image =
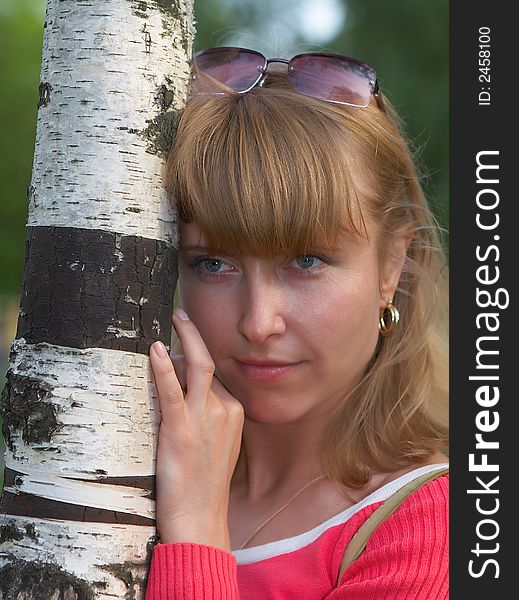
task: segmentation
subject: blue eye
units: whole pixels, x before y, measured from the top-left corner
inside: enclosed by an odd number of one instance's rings
[[[300,267],[304,270],[308,270],[319,265],[317,262],[323,263],[322,259],[316,256],[310,255],[303,256],[299,256],[294,259],[297,263],[299,267]]]
[[[206,259],[201,262],[205,265],[206,270],[213,273],[219,272],[220,267],[223,263],[223,261],[216,259]]]
[[[191,265],[193,269],[197,271],[202,275],[217,275],[224,274],[232,272],[233,267],[226,262],[222,260],[217,258],[207,257],[201,257],[196,259],[192,265]]]

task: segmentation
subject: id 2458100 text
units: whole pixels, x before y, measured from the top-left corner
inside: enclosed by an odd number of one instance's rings
[[[479,70],[478,79],[480,86],[480,90],[478,94],[478,106],[490,106],[491,102],[491,31],[490,27],[483,26],[478,29],[478,62]]]

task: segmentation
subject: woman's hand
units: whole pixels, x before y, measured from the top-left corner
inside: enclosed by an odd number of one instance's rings
[[[162,416],[158,441],[156,477],[157,499],[157,526],[161,543],[188,542],[204,544],[231,550],[227,518],[230,483],[240,451],[244,414],[242,404],[231,395],[214,375],[214,363],[194,323],[180,309],[173,312],[173,323],[182,344],[184,356],[174,357],[174,365],[163,344],[158,341],[151,346],[150,357]]]

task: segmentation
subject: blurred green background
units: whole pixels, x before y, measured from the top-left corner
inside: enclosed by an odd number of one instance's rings
[[[317,50],[348,54],[372,65],[378,72],[381,89],[396,106],[407,125],[408,136],[414,148],[428,197],[441,225],[447,227],[448,201],[448,0],[194,0],[197,25],[196,50],[213,45],[238,45],[257,49],[271,56],[289,56],[302,51]],[[0,0],[0,386],[3,387],[9,347],[15,331],[23,271],[25,226],[27,215],[26,189],[30,182],[35,133],[45,0]]]

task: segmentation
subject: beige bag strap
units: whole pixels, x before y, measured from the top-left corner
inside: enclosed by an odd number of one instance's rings
[[[361,526],[352,538],[346,548],[341,563],[337,580],[338,585],[344,572],[350,565],[354,561],[362,554],[370,538],[377,526],[393,513],[408,496],[424,484],[432,480],[445,474],[449,471],[449,466],[431,471],[417,477],[402,487],[384,501],[370,516]]]

